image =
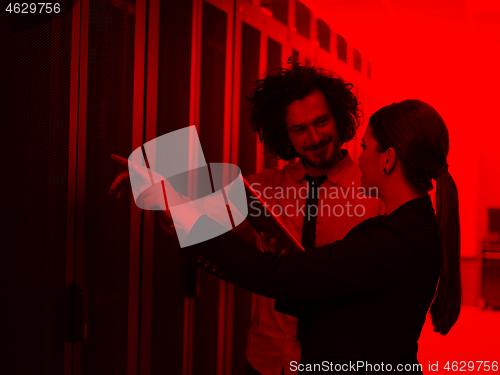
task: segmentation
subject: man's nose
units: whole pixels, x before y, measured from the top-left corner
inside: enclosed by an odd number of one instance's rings
[[[310,126],[309,129],[309,136],[312,144],[313,143],[316,145],[321,142],[322,136],[320,132],[313,126]]]

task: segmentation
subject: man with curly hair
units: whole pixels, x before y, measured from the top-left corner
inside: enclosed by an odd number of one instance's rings
[[[288,161],[298,158],[297,162],[287,164],[283,169],[273,168],[267,169],[261,173],[245,177],[252,186],[306,250],[342,239],[350,229],[365,219],[381,214],[382,202],[358,193],[361,176],[358,166],[341,146],[353,138],[359,125],[360,113],[358,100],[352,91],[353,85],[330,72],[289,61],[292,65],[268,73],[266,77],[256,82],[256,86],[248,100],[251,105],[251,123],[253,131],[257,131],[266,151],[275,157]],[[276,311],[288,312],[290,307],[265,297],[255,296],[255,307],[247,339],[247,375],[270,375],[293,374],[291,363],[299,363],[300,355],[301,324],[296,318]],[[312,191],[315,183],[317,197],[315,202]],[[311,201],[317,206],[311,210]],[[307,196],[300,193],[308,190]]]

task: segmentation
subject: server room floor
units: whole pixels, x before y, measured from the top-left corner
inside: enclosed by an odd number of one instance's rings
[[[418,358],[423,367],[423,373],[428,374],[435,372],[429,370],[429,360],[431,364],[439,362],[439,372],[443,373],[464,372],[476,372],[480,361],[490,361],[490,366],[492,361],[497,361],[499,367],[497,371],[487,371],[483,368],[478,372],[485,373],[500,373],[500,311],[483,310],[475,306],[463,306],[459,319],[448,335],[444,336],[434,332],[429,317],[424,326],[419,342],[419,353]],[[474,370],[470,371],[468,366],[473,364],[462,365],[460,361],[475,361]],[[455,372],[451,366],[453,361],[457,361],[458,368]],[[450,370],[443,368],[449,360]]]

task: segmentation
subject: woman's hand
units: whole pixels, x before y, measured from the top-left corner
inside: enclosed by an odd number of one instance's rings
[[[177,192],[172,186],[169,181],[159,174],[143,166],[134,163],[124,158],[117,155],[111,155],[111,158],[128,169],[120,174],[113,182],[109,191],[110,195],[115,195],[118,199],[126,183],[127,178],[132,178],[132,186],[138,193],[134,195],[136,204],[139,209],[149,211],[145,219],[150,220],[154,213],[150,211],[159,211],[161,220],[165,224],[164,229],[168,232],[167,228],[173,223],[172,215],[170,209],[178,205],[184,205],[180,211],[182,214],[176,216],[175,226],[179,225],[188,233],[196,221],[203,213],[191,199]]]
[[[129,184],[130,178],[129,167],[129,163],[128,159],[126,159],[118,155],[112,154],[111,158],[125,168],[125,171],[121,172],[115,179],[112,183],[109,190],[109,195],[114,195],[117,199],[120,198],[122,192]],[[135,178],[139,181],[143,181],[143,185],[147,185],[148,181],[141,177],[139,173],[135,172],[134,178]]]
[[[109,192],[110,195],[114,195],[117,199],[120,198],[121,194],[124,189],[128,184],[129,178],[129,171],[125,170],[118,175],[112,183],[110,187]]]
[[[281,249],[277,244],[276,238],[272,237],[264,231],[261,234],[260,239],[262,248],[264,252],[268,252],[270,251],[280,255],[283,255],[287,253],[287,249]]]
[[[148,210],[146,217],[148,221],[153,215],[154,211],[158,211],[163,222],[168,226],[173,222],[171,213],[168,206],[167,200],[165,199],[167,186],[171,188],[171,185],[166,181],[164,180],[151,186],[147,189],[143,191],[137,199],[136,204],[139,207],[144,210]],[[174,190],[172,194],[177,194]]]
[[[173,189],[168,181],[164,180],[162,182],[154,184],[144,191],[138,198],[136,204],[140,210],[147,210],[146,215],[146,220],[150,220],[155,212],[151,210],[158,210],[160,218],[167,227],[173,223],[170,212],[164,198],[163,191],[163,183],[170,193]],[[119,199],[123,191],[129,184],[130,176],[128,166],[128,160],[122,157],[112,154],[111,158],[127,169],[119,174],[112,183],[109,190],[109,194],[114,196]],[[144,185],[148,184],[148,181],[144,180]]]
[[[165,178],[147,168],[136,164],[118,155],[112,154],[111,158],[125,168],[126,170],[119,174],[112,183],[109,190],[109,195],[115,195],[116,199],[120,198],[122,190],[129,185],[128,182],[133,182],[132,188],[134,188],[141,191],[153,183],[158,182]]]

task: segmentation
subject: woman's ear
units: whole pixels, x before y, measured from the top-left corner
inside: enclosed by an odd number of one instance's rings
[[[393,170],[396,164],[397,159],[395,150],[392,148],[388,148],[384,153],[383,157],[384,173],[386,174],[390,174]]]

